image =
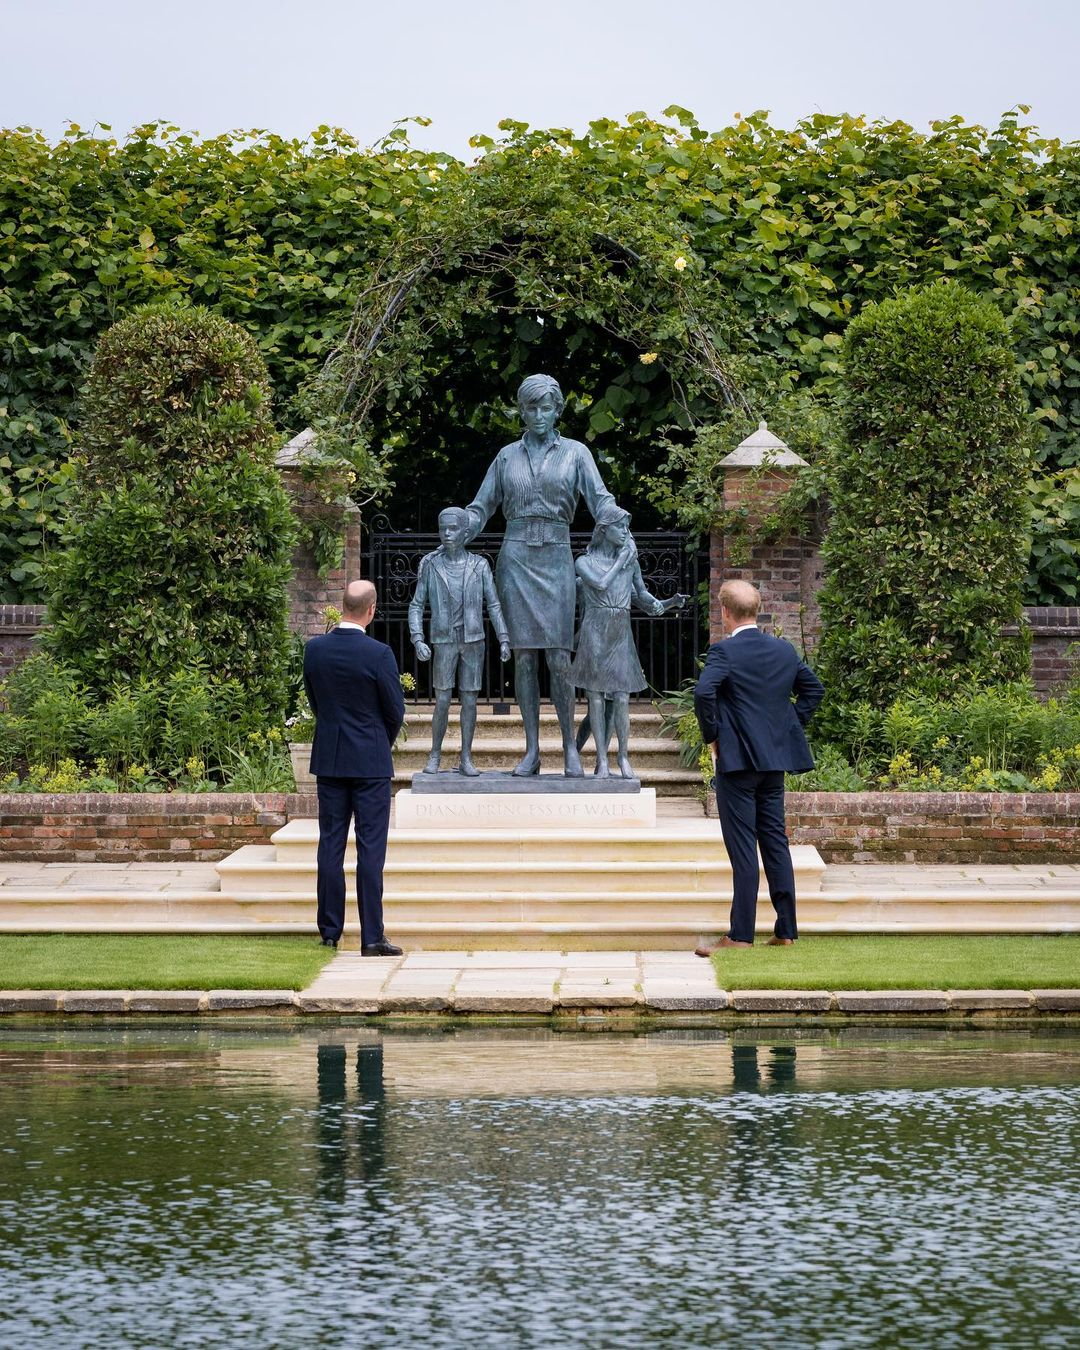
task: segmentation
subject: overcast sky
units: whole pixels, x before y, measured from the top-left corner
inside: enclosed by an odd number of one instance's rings
[[[5,63],[0,86],[0,126],[30,125],[55,138],[69,119],[85,127],[108,122],[119,137],[144,121],[162,119],[207,135],[253,127],[301,137],[321,123],[342,126],[367,145],[402,117],[427,115],[434,125],[413,135],[414,144],[466,156],[471,133],[492,133],[507,115],[536,126],[585,127],[590,120],[682,104],[710,129],[729,123],[734,113],[770,108],[774,124],[787,126],[817,110],[905,120],[918,128],[953,113],[989,125],[1015,104],[1031,104],[1031,118],[1047,135],[1080,140],[1080,0],[706,0],[426,0],[0,0]]]

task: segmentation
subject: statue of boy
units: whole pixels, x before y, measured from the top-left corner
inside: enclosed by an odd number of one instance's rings
[[[664,601],[652,595],[644,585],[635,543],[629,531],[630,514],[612,503],[600,508],[588,551],[575,561],[583,612],[571,674],[575,687],[585,690],[588,703],[588,721],[597,749],[595,775],[610,778],[608,750],[613,729],[617,738],[619,774],[628,779],[634,776],[628,757],[630,695],[648,687],[633,640],[630,616],[632,603],[654,617],[682,607],[689,597],[680,593]]]
[[[439,514],[440,547],[421,558],[416,588],[408,610],[410,634],[418,660],[429,661],[434,648],[433,679],[437,702],[432,722],[432,749],[423,772],[430,775],[438,772],[454,684],[457,679],[460,703],[461,747],[458,772],[467,777],[479,776],[472,760],[472,745],[485,655],[484,606],[499,639],[501,661],[510,659],[509,637],[490,567],[485,557],[465,551],[464,541],[469,519],[465,510],[451,506]],[[430,607],[430,645],[424,640],[424,608]]]

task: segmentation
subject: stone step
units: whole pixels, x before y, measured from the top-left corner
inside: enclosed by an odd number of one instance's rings
[[[542,950],[677,950],[692,946],[699,935],[723,932],[730,892],[684,895],[652,892],[582,896],[571,893],[523,898],[520,894],[490,893],[482,905],[468,904],[441,889],[387,899],[387,926],[390,936],[413,950],[537,949]],[[136,892],[130,886],[116,889],[0,888],[0,932],[156,932],[313,933],[314,895]],[[825,886],[819,894],[799,895],[800,930],[803,934],[873,932],[915,933],[1080,932],[1080,900],[1075,887],[912,887],[880,901],[853,887],[844,892]],[[758,912],[758,930],[764,934],[771,928],[771,910],[764,896]],[[356,945],[355,902],[350,899],[345,946]]]
[[[637,894],[683,896],[731,894],[731,866],[723,851],[714,849],[712,858],[650,860],[594,861],[568,856],[552,847],[548,858],[520,859],[489,859],[478,843],[473,859],[448,861],[434,852],[425,858],[399,860],[389,852],[384,872],[386,901],[420,894],[453,895],[459,908],[463,902],[475,907],[488,904],[493,897],[552,898],[565,894],[629,903]],[[223,895],[266,894],[316,895],[316,860],[280,861],[271,846],[248,845],[217,865]],[[816,893],[824,866],[816,850],[802,845],[792,850],[798,894]]]
[[[656,829],[633,828],[563,829],[553,828],[498,831],[462,827],[446,829],[392,829],[388,842],[388,862],[437,865],[441,862],[469,863],[476,860],[516,864],[559,859],[635,865],[639,861],[715,862],[725,856],[717,825],[706,820],[660,820]],[[311,819],[294,819],[271,835],[272,855],[278,863],[315,863],[318,840],[318,821]],[[356,858],[351,829],[345,858],[350,866]]]
[[[474,740],[473,757],[477,764],[486,767],[513,767],[524,751],[523,738],[505,736]],[[661,764],[679,765],[678,746],[666,738],[643,736],[630,741],[629,753],[635,765],[641,760],[654,760]],[[432,748],[430,729],[425,727],[423,735],[410,735],[408,741],[396,747],[394,753],[395,764],[413,760],[422,765]],[[562,756],[562,743],[559,737],[542,735],[540,739],[540,754],[554,762]],[[456,763],[460,745],[456,732],[449,731],[444,739],[442,752],[444,760]],[[590,766],[596,751],[590,742],[582,752],[584,762]],[[613,739],[609,748],[609,758],[613,760],[617,745]]]
[[[492,713],[490,703],[481,703],[478,708],[474,742],[490,737],[523,740],[522,720],[515,704],[511,703],[509,712],[504,714]],[[630,705],[631,737],[660,735],[662,716],[651,703],[635,704]],[[434,710],[432,704],[409,704],[406,709],[406,725],[410,739],[416,734],[428,734]],[[559,735],[558,717],[550,705],[544,704],[541,709],[539,720],[541,735]],[[455,700],[449,713],[447,735],[455,737],[455,743],[460,734],[460,708]],[[579,726],[587,711],[586,705],[580,703],[575,707],[574,720],[575,727]]]

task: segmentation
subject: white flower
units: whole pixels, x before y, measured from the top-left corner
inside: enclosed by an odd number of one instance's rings
[[[680,255],[680,256],[676,258],[673,265],[675,269],[680,272],[684,270],[687,266],[687,262],[686,258]]]

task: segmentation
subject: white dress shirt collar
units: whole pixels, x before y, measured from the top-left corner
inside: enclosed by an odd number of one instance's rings
[[[735,627],[728,636],[732,637],[744,631],[757,630],[757,622],[748,622]]]
[[[366,629],[360,625],[349,621],[341,621],[337,624],[338,629],[342,629],[357,630],[366,633]]]

